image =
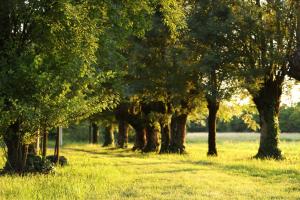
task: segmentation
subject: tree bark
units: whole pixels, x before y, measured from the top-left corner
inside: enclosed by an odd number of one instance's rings
[[[161,144],[160,153],[167,153],[169,152],[170,144],[170,124],[168,123],[162,123],[161,121],[160,125],[161,129]]]
[[[92,124],[93,123],[89,122],[89,144],[92,144]]]
[[[159,131],[154,125],[149,123],[146,127],[146,144],[143,150],[143,152],[155,152],[157,151],[159,147],[159,143],[158,138]]]
[[[208,151],[207,155],[210,156],[217,156],[216,139],[216,128],[217,114],[219,107],[219,102],[215,101],[211,101],[210,99],[207,99],[209,113],[208,120]]]
[[[35,138],[34,142],[30,144],[29,143],[28,150],[28,154],[36,156],[38,155],[40,150],[39,151],[40,145],[39,147],[40,143],[39,139],[40,135],[39,130],[38,129],[35,136],[34,136]]]
[[[187,114],[175,114],[172,116],[171,123],[171,133],[170,148],[170,152],[173,153],[184,153],[185,151],[185,146],[186,130]]]
[[[119,148],[127,148],[128,144],[128,131],[129,127],[128,123],[124,120],[119,120],[118,128],[119,130],[118,135],[118,139],[117,144]]]
[[[47,130],[43,130],[43,140],[42,153],[42,157],[45,158],[46,158],[47,154],[48,140],[48,131]]]
[[[134,150],[143,150],[146,144],[146,128],[142,126],[137,126],[132,128],[136,129],[135,130],[136,135],[135,136],[135,143],[133,148],[131,149]]]
[[[99,127],[96,123],[92,123],[92,144],[98,144],[99,129]]]
[[[27,157],[28,153],[28,146],[27,144],[23,144],[22,139],[22,135],[19,131],[19,128],[17,123],[8,128],[8,129],[6,133],[3,138],[7,148],[7,160],[5,165],[4,170],[9,171],[11,171],[21,173],[25,170]]]
[[[134,145],[132,149],[133,151],[138,150],[143,150],[146,144],[146,131],[145,122],[143,118],[140,113],[138,114],[130,114],[127,119],[129,123],[133,128],[135,131],[135,141]]]
[[[105,127],[104,134],[104,140],[103,147],[112,146],[114,145],[114,130],[113,125],[109,125]]]
[[[279,113],[280,99],[282,92],[282,80],[278,81],[279,80],[267,80],[264,85],[260,90],[259,93],[254,95],[253,99],[259,113],[260,121],[260,130],[261,134],[260,139],[260,144],[258,152],[255,158],[267,158],[282,159],[283,157],[282,153],[279,147],[279,135],[280,137],[279,121],[278,117]]]
[[[55,143],[54,158],[54,163],[58,164],[59,162],[60,145],[59,134],[59,127],[57,127],[56,138]]]

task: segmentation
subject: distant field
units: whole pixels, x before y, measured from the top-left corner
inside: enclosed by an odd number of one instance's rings
[[[260,135],[261,134],[252,132],[248,133],[248,132],[243,133],[229,132],[226,132],[222,133],[217,133],[217,139],[219,142],[228,141],[254,141],[259,140]],[[187,136],[187,141],[190,142],[196,142],[194,141],[201,142],[206,142],[207,140],[207,133],[205,132],[195,132],[191,133],[188,133]],[[300,133],[281,133],[280,138],[280,140],[285,141],[300,141]]]
[[[171,155],[143,154],[129,150],[102,148],[98,145],[72,144],[66,144],[62,151],[69,160],[71,165],[63,168],[58,168],[55,174],[49,175],[32,175],[23,177],[13,176],[0,176],[0,199],[79,199],[148,200],[166,199],[171,200],[177,200],[192,199],[196,200],[207,199],[211,200],[218,199],[242,199],[300,199],[300,134],[282,134],[281,148],[285,153],[287,159],[282,161],[264,160],[258,160],[250,158],[257,152],[259,141],[259,134],[231,133],[222,133],[217,135],[218,143],[219,157],[215,158],[206,157],[207,146],[206,141],[208,136],[204,133],[189,133],[187,139],[187,148],[188,154],[182,155]],[[4,165],[4,160],[0,160],[0,167]]]

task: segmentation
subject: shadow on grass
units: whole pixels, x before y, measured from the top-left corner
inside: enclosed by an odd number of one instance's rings
[[[247,176],[265,178],[273,178],[285,176],[287,178],[291,178],[298,182],[300,181],[300,171],[291,169],[264,169],[253,166],[249,166],[241,164],[224,164],[216,162],[210,161],[202,160],[200,161],[194,162],[190,162],[191,164],[209,166],[213,169],[224,171],[225,173],[236,174],[243,176]],[[251,161],[250,157],[248,161]]]
[[[190,168],[184,168],[184,169],[168,170],[163,170],[163,171],[161,170],[153,173],[158,174],[170,174],[184,172],[198,172],[199,170],[200,169]]]
[[[100,151],[102,152],[96,151],[83,149],[75,148],[71,148],[67,147],[69,148],[64,148],[64,150],[76,151],[79,152],[86,153],[94,155],[101,155],[117,157],[138,157],[136,153],[135,155],[134,152],[130,149],[124,149],[117,148],[111,147],[106,149],[111,150],[119,150],[117,151],[109,151],[111,152],[105,151]],[[124,154],[125,153],[127,154]]]
[[[266,178],[270,178],[270,177],[274,178],[278,176],[286,176],[289,178],[294,178],[298,179],[299,182],[300,178],[300,172],[296,170],[286,169],[262,169],[255,167],[251,166],[239,165],[226,165],[221,168],[241,175],[246,175],[256,177]]]
[[[213,160],[201,160],[197,161],[185,160],[180,160],[174,161],[174,160],[166,162],[166,160],[160,160],[157,162],[146,162],[142,163],[130,162],[123,162],[124,166],[144,166],[159,165],[172,164],[181,165],[185,165],[189,164],[190,165],[205,166],[216,170],[220,170],[226,173],[242,175],[243,176],[247,176],[265,178],[273,178],[285,176],[285,177],[295,179],[299,182],[300,180],[300,171],[291,169],[264,169],[254,166],[250,166],[241,164],[219,163]],[[90,154],[95,155],[99,155],[112,157],[119,158],[145,158],[145,156],[149,156],[149,154],[145,154],[133,152],[131,149],[107,148],[105,150],[116,150],[114,151],[100,151],[102,152],[97,151],[89,150],[78,148],[63,148],[66,150],[81,152]],[[180,172],[197,171],[200,169],[186,168],[182,169],[176,170],[170,170],[155,172],[156,173],[173,173]],[[249,158],[249,162],[252,161],[252,158]],[[261,163],[262,165],[268,163]]]

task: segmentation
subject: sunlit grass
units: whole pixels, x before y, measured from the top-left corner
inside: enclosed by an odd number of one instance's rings
[[[70,165],[63,168],[57,168],[56,173],[51,175],[30,175],[22,177],[16,176],[0,176],[0,199],[121,199],[138,199],[142,200],[157,199],[231,199],[300,199],[300,135],[284,135],[281,144],[281,148],[285,152],[286,160],[281,161],[265,160],[258,160],[250,158],[258,151],[258,135],[237,134],[218,135],[218,143],[219,157],[210,158],[206,157],[207,148],[206,135],[190,135],[186,145],[188,154],[182,155],[170,155],[144,154],[127,150],[103,148],[98,145],[69,144],[64,147],[61,153],[69,159]],[[0,159],[0,165],[3,166],[4,161]]]

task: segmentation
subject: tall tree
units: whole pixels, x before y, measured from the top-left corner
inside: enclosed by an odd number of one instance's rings
[[[234,68],[237,56],[233,42],[236,37],[234,33],[235,17],[232,10],[234,3],[224,0],[219,0],[215,1],[202,1],[196,2],[191,12],[191,16],[189,21],[190,33],[190,46],[193,51],[194,67],[199,78],[200,86],[204,92],[207,103],[207,107],[209,112],[208,117],[208,155],[217,156],[216,139],[216,126],[217,114],[222,100],[230,98],[237,86],[237,82],[234,76]]]
[[[254,2],[249,1],[241,3],[240,14],[242,20],[239,27],[236,31],[239,35],[240,41],[240,50],[242,53],[239,73],[243,74],[245,85],[251,95],[259,113],[261,134],[259,150],[256,157],[261,158],[272,158],[279,159],[283,157],[282,153],[279,147],[279,137],[280,133],[278,117],[283,84],[285,76],[287,72],[289,62],[288,59],[296,47],[296,41],[295,34],[296,29],[295,1],[283,1],[277,0],[264,2],[258,0]]]

